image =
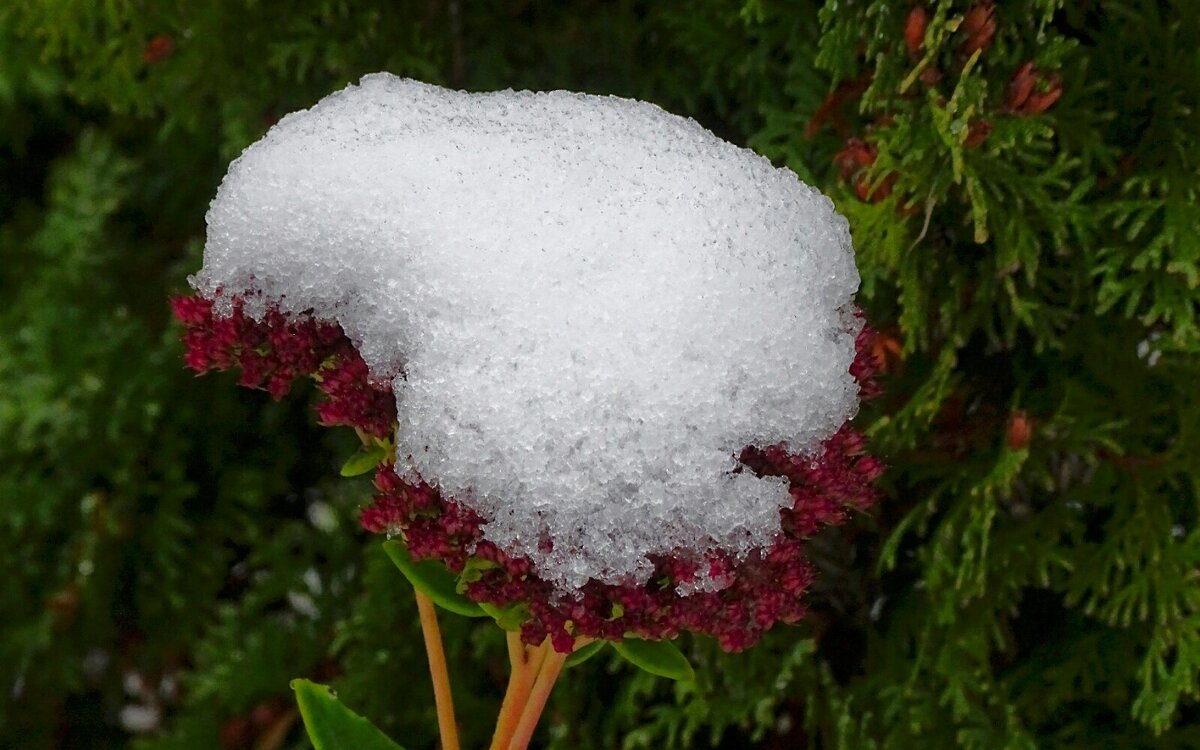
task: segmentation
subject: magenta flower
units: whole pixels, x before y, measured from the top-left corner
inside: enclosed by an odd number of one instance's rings
[[[466,585],[469,598],[503,608],[525,604],[529,614],[521,629],[523,640],[534,645],[549,636],[558,650],[568,654],[576,637],[617,640],[629,634],[652,640],[674,637],[685,630],[712,636],[729,652],[748,648],[776,623],[795,623],[805,615],[804,595],[815,575],[805,556],[804,540],[824,527],[842,524],[852,511],[868,509],[878,498],[872,484],[882,473],[882,463],[865,453],[863,436],[847,424],[825,442],[816,458],[797,455],[780,446],[746,447],[738,457],[747,472],[786,478],[794,505],[780,512],[780,537],[739,562],[728,555],[699,555],[688,549],[654,559],[654,572],[645,584],[621,586],[592,581],[576,592],[560,591],[537,574],[528,558],[511,555],[481,537],[485,519],[422,482],[405,482],[390,465],[380,466],[375,476],[376,496],[360,517],[363,528],[376,534],[402,534],[414,559],[438,559],[457,575],[475,560],[475,579]],[[353,427],[372,437],[388,438],[396,426],[395,401],[390,388],[370,381],[365,363],[337,325],[306,316],[287,317],[272,309],[257,322],[236,305],[229,317],[214,316],[212,302],[196,296],[173,299],[174,316],[185,326],[186,364],[195,371],[240,369],[242,386],[263,389],[279,400],[298,377],[314,377],[324,398],[316,408],[321,425]],[[851,371],[865,398],[877,393],[870,327],[860,330]],[[707,578],[723,582],[719,591],[678,592]]]
[[[686,630],[713,637],[729,652],[749,648],[773,625],[801,620],[814,571],[804,552],[808,537],[872,505],[881,466],[847,422],[876,390],[870,332],[853,310],[858,281],[847,224],[825,197],[760,157],[647,103],[559,92],[468,95],[379,74],[284,119],[232,165],[210,210],[204,268],[191,280],[200,296],[174,299],[192,370],[239,369],[240,383],[282,398],[297,377],[313,377],[324,397],[316,407],[321,424],[354,426],[377,465],[373,502],[361,512],[365,530],[402,539],[399,564],[417,587],[446,748],[457,745],[433,606],[413,565],[430,560],[463,613],[490,614],[509,631],[513,676],[493,747],[524,748],[566,656],[587,643],[611,641],[631,660]]]

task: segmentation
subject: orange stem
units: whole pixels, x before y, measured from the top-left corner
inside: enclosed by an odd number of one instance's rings
[[[510,677],[491,746],[491,750],[506,750],[515,731],[549,647],[549,640],[544,641],[539,647],[528,647],[523,644],[517,632],[506,632],[511,669]]]
[[[553,686],[559,675],[569,654],[562,654],[549,647],[535,681],[527,702],[522,712],[515,731],[507,750],[526,750],[535,730]]]
[[[418,590],[414,589],[433,684],[442,750],[459,750],[459,744],[449,676],[434,603],[428,596]]]

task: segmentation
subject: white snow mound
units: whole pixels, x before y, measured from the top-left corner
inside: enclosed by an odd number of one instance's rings
[[[644,582],[651,569],[647,556],[676,549],[746,551],[769,544],[779,532],[779,509],[791,504],[785,481],[731,472],[742,447],[786,442],[795,451],[812,452],[857,411],[857,385],[849,374],[858,325],[850,312],[858,281],[847,223],[826,198],[790,172],[648,102],[559,91],[464,93],[377,73],[283,119],[232,164],[209,210],[204,265],[192,285],[227,311],[231,296],[252,292],[256,316],[267,303],[340,323],[377,377],[393,381],[399,414],[397,471],[419,476],[488,519],[484,536],[512,553],[530,556],[541,575],[570,590],[592,578],[611,583]]]

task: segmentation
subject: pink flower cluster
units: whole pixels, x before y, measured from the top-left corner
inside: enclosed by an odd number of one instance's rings
[[[683,550],[653,559],[655,571],[644,585],[614,585],[591,581],[579,592],[560,592],[536,574],[527,558],[510,556],[483,537],[484,518],[425,484],[406,483],[387,464],[377,469],[374,502],[361,513],[362,526],[373,533],[402,533],[414,559],[439,559],[465,582],[468,597],[511,612],[521,622],[523,640],[534,645],[549,636],[558,651],[569,652],[576,636],[619,640],[628,633],[651,640],[674,637],[684,629],[712,636],[729,652],[748,648],[776,623],[795,623],[807,613],[803,596],[815,575],[806,557],[804,540],[822,528],[843,523],[852,511],[866,509],[877,499],[873,484],[882,472],[881,462],[865,453],[863,436],[847,425],[824,443],[818,456],[801,457],[780,446],[743,449],[741,467],[758,475],[786,477],[794,505],[781,511],[781,534],[773,544],[739,561],[721,553]],[[337,325],[317,321],[309,315],[287,317],[273,310],[257,322],[236,306],[231,317],[214,316],[211,303],[195,296],[172,300],[176,317],[185,325],[186,364],[197,372],[241,368],[240,384],[264,389],[279,399],[297,376],[313,376],[327,398],[317,407],[322,424],[350,425],[378,438],[390,435],[397,417],[390,387],[369,381],[366,365]],[[857,356],[851,370],[865,398],[876,393],[870,330],[865,328],[856,341]]]
[[[196,295],[171,299],[174,315],[184,326],[185,363],[198,373],[237,368],[242,372],[238,385],[266,390],[277,401],[287,393],[296,378],[312,376],[326,398],[316,407],[320,423],[329,426],[345,425],[355,427],[372,436],[382,438],[391,437],[395,421],[395,406],[390,384],[385,382],[370,382],[365,362],[337,324],[319,321],[307,314],[290,318],[275,309],[269,310],[262,320],[256,320],[245,313],[241,302],[235,303],[229,316],[215,316],[212,302]]]

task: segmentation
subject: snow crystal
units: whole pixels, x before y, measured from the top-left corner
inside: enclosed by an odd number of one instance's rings
[[[530,557],[543,577],[574,588],[591,578],[614,583],[646,580],[651,568],[646,556],[682,548],[745,553],[779,534],[779,509],[791,503],[785,481],[734,471],[742,447],[784,442],[798,452],[815,452],[857,409],[857,385],[849,374],[858,324],[850,312],[858,282],[847,223],[825,196],[752,152],[725,142],[695,123],[644,102],[558,91],[462,93],[378,73],[283,119],[232,164],[210,208],[203,269],[192,280],[196,289],[228,310],[231,296],[249,296],[253,315],[269,304],[339,322],[377,377],[393,381],[399,414],[397,471],[418,476],[486,517],[485,537],[508,551]]]

